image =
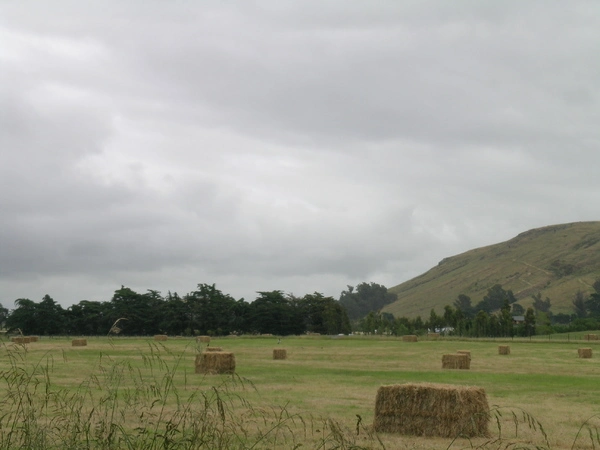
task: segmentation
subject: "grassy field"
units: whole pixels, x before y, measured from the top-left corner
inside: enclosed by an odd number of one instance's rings
[[[194,374],[194,360],[199,346],[192,339],[172,338],[162,344],[149,339],[89,338],[87,347],[71,347],[71,339],[44,339],[21,347],[4,340],[0,356],[0,402],[3,406],[0,421],[0,448],[237,448],[359,448],[426,449],[465,448],[485,444],[485,448],[600,448],[597,435],[589,435],[600,422],[594,415],[600,413],[600,353],[599,344],[577,340],[583,336],[572,335],[567,339],[520,341],[446,340],[406,343],[397,338],[353,337],[283,337],[248,337],[212,339],[211,344],[236,354],[236,376]],[[500,412],[500,430],[493,420],[493,438],[469,441],[370,434],[376,391],[382,385],[424,381],[484,387],[491,407]],[[472,351],[471,370],[442,370],[441,355],[459,350]],[[591,347],[595,353],[592,359],[578,359],[577,348]],[[286,348],[287,360],[272,360],[273,348]],[[511,355],[498,355],[498,344],[511,346]],[[23,433],[29,433],[28,442],[18,441]],[[521,447],[509,446],[519,441]]]

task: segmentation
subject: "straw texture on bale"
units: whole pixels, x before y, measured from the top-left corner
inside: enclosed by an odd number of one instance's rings
[[[280,349],[274,349],[273,352],[273,359],[276,360],[283,360],[287,359],[287,351],[288,350],[279,348]]]
[[[235,372],[235,357],[233,353],[229,352],[202,352],[196,356],[195,365],[195,373],[200,374],[231,374]]]
[[[452,438],[460,435],[465,437],[488,436],[489,412],[489,406],[485,392],[483,388],[424,383],[381,386],[378,390],[376,398],[375,413],[373,428],[377,432],[399,433],[404,435],[429,436]]]
[[[29,336],[30,342],[38,342],[39,340],[39,336]]]
[[[471,352],[466,350],[459,350],[455,353],[460,354],[464,354],[468,356],[469,360],[471,360]]]
[[[498,353],[501,355],[509,355],[510,353],[510,346],[506,345],[500,345],[498,348]]]
[[[578,354],[579,358],[592,358],[592,349],[590,348],[579,348],[578,350]]]
[[[470,369],[470,357],[465,354],[445,354],[442,358],[442,368],[447,369]]]
[[[209,336],[198,336],[196,339],[197,342],[206,343],[210,343],[211,339],[211,337]]]
[[[154,340],[157,341],[166,341],[168,340],[168,336],[166,335],[154,335]]]
[[[585,335],[585,340],[591,341],[592,340],[599,340],[599,336],[596,334],[589,334]]]
[[[402,336],[402,341],[405,342],[417,342],[418,340],[417,336],[415,335],[406,335]]]
[[[76,339],[72,340],[72,346],[87,346],[87,340],[85,339]]]
[[[21,336],[19,337],[15,337],[11,338],[11,340],[13,343],[20,344],[27,344],[31,342],[31,340],[29,337],[25,337]]]
[[[207,347],[203,350],[206,352],[219,352],[223,351],[222,347]]]

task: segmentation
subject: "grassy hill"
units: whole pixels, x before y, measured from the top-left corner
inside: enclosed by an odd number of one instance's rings
[[[427,318],[432,307],[440,314],[445,305],[452,304],[460,293],[470,296],[474,305],[480,301],[492,285],[501,284],[504,289],[513,291],[520,304],[526,307],[532,305],[531,295],[541,292],[543,298],[550,297],[553,313],[572,313],[571,302],[577,289],[586,293],[593,292],[592,284],[600,277],[600,222],[579,222],[543,227],[524,232],[509,241],[472,250],[443,260],[435,267],[415,278],[389,289],[398,295],[398,300],[382,309],[397,316],[414,317],[418,315]]]

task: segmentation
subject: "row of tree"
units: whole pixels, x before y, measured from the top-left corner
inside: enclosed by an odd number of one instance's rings
[[[248,333],[285,335],[309,333],[334,334],[351,333],[350,321],[345,310],[336,299],[317,293],[296,297],[279,291],[259,292],[257,298],[251,303],[236,299],[222,292],[213,285],[199,284],[196,290],[182,297],[175,293],[168,293],[165,297],[155,290],[139,293],[123,286],[115,292],[111,300],[104,302],[84,300],[65,309],[47,294],[39,303],[28,299],[19,299],[15,301],[16,308],[10,312],[3,308],[6,328],[10,330],[20,329],[24,334],[45,335],[105,335],[111,333],[146,336],[156,334],[185,335],[222,335]]]
[[[359,329],[366,333],[402,335],[407,334],[421,334],[431,331],[441,331],[448,334],[470,337],[494,337],[527,336],[557,332],[583,331],[600,329],[600,279],[593,284],[594,292],[588,296],[580,291],[576,293],[572,303],[574,313],[569,315],[563,313],[554,315],[551,310],[551,301],[547,296],[544,300],[540,293],[532,295],[532,306],[526,309],[518,303],[512,291],[504,289],[498,284],[491,287],[481,301],[474,306],[470,297],[461,293],[451,305],[445,305],[442,315],[437,314],[433,308],[428,319],[424,320],[419,316],[415,318],[395,317],[390,314],[372,311],[359,321]]]

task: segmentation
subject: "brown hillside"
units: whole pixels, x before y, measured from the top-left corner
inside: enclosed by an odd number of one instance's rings
[[[513,291],[520,304],[526,307],[532,304],[531,295],[541,292],[543,298],[550,297],[553,313],[572,313],[571,301],[578,289],[586,293],[593,292],[592,285],[600,276],[600,222],[579,222],[545,227],[525,232],[506,242],[476,249],[444,259],[435,267],[415,278],[389,289],[398,295],[398,300],[382,309],[397,316],[414,317],[418,315],[428,317],[432,307],[440,314],[445,305],[451,305],[460,293],[470,296],[474,305],[480,301],[492,285],[501,284],[504,289]]]

